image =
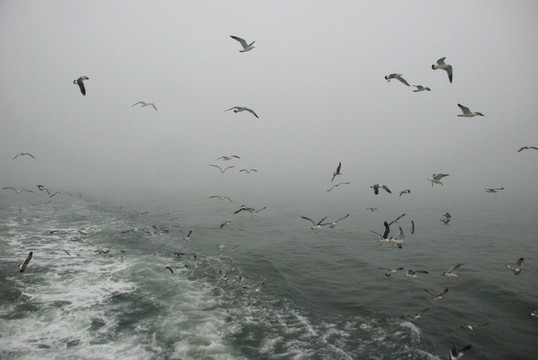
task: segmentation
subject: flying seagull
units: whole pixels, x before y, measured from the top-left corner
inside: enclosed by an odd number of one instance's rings
[[[231,108],[224,111],[228,111],[233,110],[235,114],[236,113],[244,111],[247,111],[251,113],[257,118],[259,118],[257,114],[251,109],[243,106],[235,106]]]
[[[48,192],[46,193],[50,195],[50,191],[43,185],[37,185],[38,189],[41,191],[45,191]]]
[[[378,208],[370,207],[366,209],[370,210],[372,212],[376,211],[377,209]]]
[[[402,229],[400,225],[399,228],[399,233],[389,239],[389,241],[393,246],[395,245],[399,248],[401,249],[405,243],[403,240],[399,240],[405,237]]]
[[[464,354],[464,352],[470,349],[471,349],[472,346],[469,344],[458,350],[457,350],[455,344],[452,348],[450,352],[450,360],[458,360],[463,358]]]
[[[147,103],[143,101],[140,101],[136,103],[131,106],[134,106],[138,104],[141,104],[141,107],[152,106],[155,110],[156,112],[157,110],[157,109],[154,103]]]
[[[214,196],[209,196],[209,198],[218,198],[220,200],[227,200],[231,202],[232,202],[231,198],[230,198],[226,196],[212,195]]]
[[[421,318],[422,313],[426,312],[430,309],[428,308],[426,308],[422,310],[413,315],[411,314],[405,314],[400,317],[403,319],[408,318],[412,322],[414,323]]]
[[[407,86],[411,86],[410,85],[402,76],[402,74],[393,73],[385,77],[385,79],[388,81],[386,82],[390,82],[391,79],[396,79],[398,80]]]
[[[405,189],[407,190],[400,191],[399,197],[400,197],[404,194],[410,194],[410,190],[409,189]]]
[[[513,264],[506,264],[505,266],[508,270],[512,271],[514,275],[519,275],[521,271],[521,266],[524,259],[525,258],[521,257]]]
[[[474,328],[481,326],[484,326],[489,324],[489,322],[485,322],[481,323],[478,323],[474,325],[469,324],[465,325],[460,325],[460,328],[467,330],[474,331]]]
[[[424,288],[424,291],[428,293],[435,301],[439,301],[442,300],[444,295],[448,292],[448,288],[445,288],[442,292],[437,295],[432,294],[431,292]]]
[[[377,196],[379,192],[379,188],[381,188],[385,190],[386,192],[391,193],[392,193],[389,188],[385,185],[381,184],[375,184],[369,187],[374,189],[375,196],[376,194]]]
[[[245,205],[241,205],[239,209],[234,212],[234,214],[236,214],[242,211],[250,211],[248,212],[256,211],[252,208],[248,207]]]
[[[49,198],[51,198],[59,194],[64,194],[64,193],[72,197],[72,195],[70,193],[61,191],[57,191],[59,192],[56,192],[49,196]]]
[[[483,116],[485,115],[479,112],[471,112],[468,107],[462,105],[458,103],[458,107],[462,110],[463,113],[456,116],[461,117],[470,117],[479,116]]]
[[[385,276],[389,277],[394,274],[404,269],[405,268],[401,267],[394,269],[385,268],[379,267],[379,269],[386,270],[385,275]]]
[[[328,192],[332,190],[334,188],[344,184],[350,184],[350,182],[342,182],[338,183],[334,185],[326,191]]]
[[[434,174],[432,175],[432,179],[428,179],[426,180],[431,181],[433,188],[434,183],[443,185],[443,183],[439,180],[442,179],[444,177],[451,175],[449,174],[443,174],[439,173],[441,174]]]
[[[332,182],[337,175],[342,175],[341,170],[340,172],[341,168],[341,163],[340,161],[336,169],[333,173],[333,176],[331,182]]]
[[[32,190],[22,189],[20,190],[13,187],[3,187],[3,189],[9,189],[14,191],[18,194],[22,192],[28,192],[33,193],[33,191]]]
[[[35,157],[30,153],[22,152],[18,154],[12,159],[15,159],[20,156],[30,156],[30,157],[35,159]]]
[[[521,152],[523,150],[531,149],[538,150],[538,147],[532,146],[525,146],[521,147],[518,151],[517,149],[517,152]]]
[[[219,227],[219,228],[223,228],[223,227],[232,223],[232,221],[226,221],[222,223]]]
[[[251,172],[256,172],[259,170],[253,169],[242,169],[238,172],[246,172],[247,174]]]
[[[421,85],[412,85],[417,89],[413,90],[413,92],[430,91],[432,90],[428,87],[425,87]]]
[[[429,272],[425,270],[411,270],[411,269],[406,272],[406,278],[417,278],[417,275],[415,274],[420,273],[429,274]]]
[[[233,155],[229,156],[222,156],[216,159],[215,161],[222,159],[224,161],[228,161],[233,159],[234,158],[240,159],[240,157],[236,155]]]
[[[446,57],[444,57],[437,60],[437,65],[433,64],[432,67],[433,70],[441,69],[446,71],[448,75],[449,81],[451,83],[452,83],[453,75],[453,69],[451,65],[447,64],[444,62]]]
[[[190,237],[192,233],[192,230],[189,230],[188,234],[182,239],[186,240],[190,240]]]
[[[249,44],[243,39],[239,37],[231,35],[230,36],[231,38],[237,41],[242,45],[243,49],[238,52],[246,52],[251,50],[255,47],[252,45],[256,42],[254,41]]]
[[[309,221],[312,225],[311,229],[317,232],[320,230],[321,230],[322,226],[327,224],[323,224],[323,221],[327,218],[325,217],[323,218],[319,221],[317,223],[313,220],[307,217],[303,216],[300,217],[302,218]]]
[[[23,263],[19,265],[19,270],[21,273],[24,272],[29,263],[33,256],[33,252],[31,251],[30,251],[26,259]]]
[[[374,231],[370,230],[373,233],[379,236],[380,237],[379,242],[380,246],[383,242],[388,242],[390,241],[388,237],[388,236],[390,232],[389,223],[388,225],[387,221],[384,221],[384,230],[383,234],[378,233]]]
[[[88,80],[89,79],[88,77],[84,75],[73,81],[73,84],[78,84],[79,87],[81,92],[85,97],[86,93],[86,92],[84,84],[84,80]]]
[[[339,219],[335,221],[330,223],[325,223],[321,225],[330,225],[329,228],[334,228],[338,222],[350,216],[349,212],[348,214]]]
[[[460,263],[450,268],[445,272],[443,272],[443,276],[447,277],[447,279],[450,279],[451,277],[456,278],[458,278],[458,275],[456,271],[460,266],[465,265],[462,263]]]
[[[504,187],[500,188],[485,188],[485,191],[488,193],[496,193],[502,190],[504,190]]]
[[[223,169],[221,167],[217,165],[209,164],[209,166],[211,166],[215,167],[219,169],[221,173],[225,173],[225,172],[227,169],[234,168],[234,166],[229,166]]]

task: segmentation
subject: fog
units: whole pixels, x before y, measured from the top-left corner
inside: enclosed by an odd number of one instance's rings
[[[516,151],[523,145],[538,146],[538,87],[533,64],[538,55],[538,3],[534,1],[404,1],[362,2],[260,1],[40,1],[2,1],[0,5],[0,120],[0,186],[29,187],[42,184],[56,191],[63,190],[103,196],[138,197],[190,194],[269,198],[276,196],[375,198],[369,184],[382,183],[393,189],[393,197],[408,187],[418,199],[501,196],[508,199],[537,201],[538,153],[534,150]],[[383,76],[399,72],[412,84],[428,85],[433,91],[416,92],[396,80],[387,83]],[[454,69],[454,82],[449,84],[446,72],[430,68],[442,56]],[[341,160],[343,174],[333,182],[350,181],[327,194],[333,172]],[[229,36],[235,35],[256,43],[254,50],[240,54],[241,45]],[[458,102],[486,116],[462,119]],[[247,106],[257,112],[259,119],[246,112],[223,111],[234,106]],[[434,173],[448,173],[441,186],[426,181]],[[72,80],[87,74],[85,97]],[[505,187],[500,194],[485,194],[485,187]],[[131,106],[141,100],[154,103],[158,108]],[[236,167],[223,174],[209,164]],[[217,157],[234,154],[242,158],[224,162]],[[24,157],[12,158],[19,152],[31,152],[36,158]],[[239,173],[242,168],[256,168],[258,173]]]

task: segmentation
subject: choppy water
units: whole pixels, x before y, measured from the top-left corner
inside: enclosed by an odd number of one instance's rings
[[[536,205],[525,208],[478,205],[472,208],[410,207],[403,209],[407,214],[399,223],[404,228],[406,245],[401,249],[377,244],[377,236],[369,231],[382,232],[382,222],[400,215],[400,211],[381,207],[374,213],[359,205],[319,210],[306,202],[258,204],[269,208],[253,218],[245,212],[234,215],[240,204],[204,198],[187,202],[121,204],[90,201],[83,198],[57,197],[47,205],[30,195],[4,196],[0,202],[0,359],[442,359],[447,359],[450,347],[472,344],[466,359],[534,359],[538,351],[538,319],[528,316],[531,311],[538,309],[537,248],[535,236],[538,232]],[[300,216],[337,218],[352,212],[333,229],[323,228],[317,235]],[[397,268],[424,269],[430,272],[410,281],[403,270],[389,278],[378,267]],[[522,273],[516,277],[503,266],[524,256]],[[441,273],[460,261],[459,279],[447,281]],[[423,289],[437,293],[446,287],[450,289],[441,302],[434,302]],[[400,316],[416,312],[430,307],[415,324]],[[24,274],[17,267],[31,250],[35,254]],[[438,219],[448,209],[454,214],[453,224],[445,226]],[[489,323],[472,331],[460,329],[461,324]],[[408,231],[411,218],[418,228],[413,236]],[[190,241],[182,239],[188,230],[193,230]],[[234,221],[220,230],[220,223]],[[398,223],[390,228],[396,233]]]

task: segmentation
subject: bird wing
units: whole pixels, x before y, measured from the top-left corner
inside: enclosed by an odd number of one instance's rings
[[[82,94],[85,95],[86,95],[86,92],[85,87],[83,82],[80,77],[78,81],[77,79],[77,83],[79,87]]]
[[[447,57],[444,57],[439,59],[438,58],[437,63],[439,66],[446,65],[444,61],[446,58]]]
[[[389,193],[392,193],[390,189],[386,186],[384,185],[382,185],[382,188]]]
[[[300,217],[306,220],[307,220],[312,223],[313,226],[317,225],[316,224],[313,220],[307,217],[303,216]]]
[[[516,264],[520,267],[522,263],[524,260],[524,258],[519,258],[516,262]]]
[[[465,264],[461,263],[460,264],[456,264],[456,265],[448,269],[447,272],[453,272],[459,268],[461,266]]]
[[[251,113],[257,118],[259,118],[257,114],[251,109],[247,108],[245,108],[245,110]]]
[[[400,81],[407,86],[411,86],[410,85],[403,77],[399,76],[395,77]]]
[[[231,35],[230,36],[231,38],[241,43],[241,44],[243,48],[247,48],[248,46],[247,42],[243,39],[239,37]]]
[[[156,112],[157,110],[157,109],[155,105],[156,104],[150,103],[148,105],[153,107],[155,110]]]
[[[446,69],[448,76],[450,84],[451,82],[452,84],[453,74],[453,70],[452,66],[449,65]]]
[[[223,111],[229,111],[234,109],[238,109],[240,107],[237,106],[235,106],[226,110]]]
[[[337,186],[338,185],[333,185],[332,187],[327,190],[327,192],[331,191],[333,188]],[[334,177],[333,178],[334,180]]]
[[[348,214],[341,218],[335,221],[335,223],[336,223],[350,216],[349,212]]]
[[[384,225],[385,229],[383,235],[382,234],[383,239],[387,239],[390,231],[389,225],[385,220]]]
[[[431,296],[435,298],[437,296],[434,296],[431,292],[424,288],[425,293],[426,292]]]
[[[471,113],[468,107],[464,106],[460,104],[458,104],[458,107],[462,110],[464,114],[468,114]]]
[[[138,104],[146,105],[146,103],[142,101],[140,101],[136,103],[131,106],[134,106]]]
[[[212,164],[209,164],[209,166],[212,166],[217,168],[221,170],[222,172],[223,170],[220,166]]]
[[[446,288],[437,296],[442,296],[448,292],[448,288]]]

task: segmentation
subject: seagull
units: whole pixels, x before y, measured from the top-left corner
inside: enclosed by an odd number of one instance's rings
[[[402,74],[393,73],[385,77],[385,79],[388,81],[386,82],[390,82],[391,79],[396,79],[398,80],[407,86],[410,86],[408,82],[402,77]]]
[[[41,191],[45,191],[48,192],[46,193],[50,195],[50,191],[43,185],[37,185],[38,189]]]
[[[223,228],[223,227],[232,223],[232,221],[226,221],[222,223],[219,227],[219,228]]]
[[[410,190],[409,189],[405,189],[407,190],[400,191],[399,196],[400,197],[404,194],[410,194]]]
[[[376,211],[377,209],[378,208],[370,207],[366,209],[370,210],[372,212]]]
[[[233,213],[236,214],[242,211],[247,211],[251,212],[252,211],[256,211],[252,208],[248,207],[245,205],[241,205],[239,210],[238,208],[238,210]]]
[[[33,155],[30,153],[22,152],[18,154],[12,159],[15,159],[20,156],[30,156],[30,157],[35,159],[34,155]]]
[[[157,110],[157,109],[154,103],[147,103],[143,101],[140,101],[132,105],[132,107],[138,104],[141,104],[141,107],[152,106],[155,110],[156,112]]]
[[[246,107],[240,106],[235,106],[231,108],[224,111],[228,111],[233,110],[235,114],[236,113],[244,111],[247,111],[251,113],[257,118],[259,118],[257,114],[251,109]]]
[[[344,184],[350,184],[350,182],[342,182],[338,183],[334,185],[326,191],[328,192],[332,190],[334,188]]]
[[[3,187],[3,189],[8,189],[13,190],[18,194],[22,192],[28,192],[33,193],[33,191],[25,189],[23,189],[19,190],[13,187]]]
[[[412,85],[417,88],[414,90],[413,91],[413,92],[430,91],[432,90],[428,87],[425,87],[421,85]]]
[[[182,239],[186,240],[190,240],[190,237],[192,233],[192,230],[189,230],[188,234]]]
[[[469,324],[465,325],[460,325],[460,328],[467,330],[474,331],[474,329],[475,327],[484,326],[489,324],[489,322],[484,322],[482,323],[478,323],[474,325]]]
[[[238,172],[246,172],[247,174],[251,172],[256,172],[259,170],[253,169],[242,169]]]
[[[431,292],[424,288],[424,291],[428,293],[435,301],[439,301],[443,299],[443,295],[444,295],[448,292],[448,288],[445,288],[442,292],[437,295],[432,294]]]
[[[240,157],[236,155],[233,155],[229,156],[222,156],[216,159],[215,161],[222,159],[224,160],[222,161],[228,161],[233,159],[231,158],[235,158],[240,159]]]
[[[312,225],[311,229],[317,232],[321,229],[323,225],[327,225],[322,223],[326,218],[326,217],[323,218],[319,221],[317,223],[313,220],[307,217],[303,216],[300,217],[302,218],[309,221]]]
[[[500,188],[485,188],[485,191],[488,193],[496,193],[502,190],[504,190],[504,187]]]
[[[406,215],[405,213],[403,214],[402,214],[399,216],[394,220],[388,223],[389,226],[393,224],[394,223],[398,223],[399,219],[400,219]]]
[[[457,275],[456,271],[460,266],[465,265],[462,263],[460,263],[450,268],[445,272],[443,272],[443,276],[446,276],[449,280],[451,277],[458,278],[458,273]]]
[[[421,319],[421,317],[422,313],[426,312],[430,309],[428,308],[426,308],[422,310],[413,315],[409,314],[405,314],[401,316],[402,319],[409,318],[411,322],[415,323],[417,320]]]
[[[415,274],[420,273],[429,274],[429,272],[424,270],[411,270],[411,269],[406,272],[406,277],[409,278],[417,278],[417,275]]]
[[[61,191],[57,191],[59,192],[56,192],[49,196],[49,198],[51,198],[55,196],[56,195],[60,194],[64,194],[64,193],[72,197],[72,195],[70,193]]]
[[[448,75],[449,81],[451,83],[452,83],[453,75],[453,71],[452,66],[447,64],[444,62],[446,57],[444,57],[437,60],[437,65],[433,64],[432,67],[433,70],[441,69],[446,71]]]
[[[341,168],[341,163],[340,161],[336,169],[333,173],[333,176],[331,182],[332,182],[337,175],[342,175],[341,170],[340,172]]]
[[[21,273],[24,272],[29,263],[33,256],[33,252],[31,251],[30,251],[26,259],[23,263],[19,265],[19,270]]]
[[[405,268],[401,267],[394,269],[385,268],[379,267],[379,269],[386,270],[385,275],[385,276],[389,277],[393,274],[397,273],[397,272],[402,270]]]
[[[534,317],[538,318],[538,310],[535,310],[530,313],[529,314],[530,317]]]
[[[457,350],[455,344],[452,348],[450,352],[450,360],[458,360],[463,358],[464,354],[464,352],[470,349],[471,349],[472,346],[469,344],[458,350]]]
[[[239,37],[231,35],[230,36],[231,38],[241,43],[243,50],[238,51],[241,52],[246,52],[251,50],[255,47],[252,45],[256,42],[254,41],[249,44],[243,39]]]
[[[391,193],[392,193],[389,188],[385,185],[381,184],[375,184],[369,187],[374,189],[375,196],[376,194],[377,196],[379,192],[379,188],[381,188],[385,190],[386,192]]]
[[[256,215],[260,212],[266,209],[265,205],[264,207],[258,210],[250,209],[246,211],[249,211],[251,213],[251,217],[255,216]]]
[[[216,195],[212,196],[209,196],[209,198],[218,198],[220,200],[227,200],[231,202],[232,202],[231,198],[230,198],[226,196],[223,196]]]
[[[524,259],[525,258],[521,257],[513,264],[506,264],[505,266],[508,270],[512,271],[514,275],[519,275],[521,271],[521,266]]]
[[[85,87],[83,81],[89,79],[88,77],[84,75],[73,81],[73,84],[78,84],[79,87],[81,92],[85,97],[86,93]]]
[[[388,242],[390,241],[388,237],[388,236],[390,232],[389,223],[388,225],[387,221],[384,221],[384,230],[383,234],[380,234],[374,231],[370,230],[373,233],[379,236],[380,237],[379,242],[380,246],[383,242]]]
[[[221,173],[225,173],[226,170],[232,168],[234,168],[234,166],[230,166],[225,168],[226,169],[222,169],[220,166],[216,165],[210,164],[208,165],[211,166],[215,167],[219,169]]]
[[[462,110],[463,114],[456,115],[459,117],[469,117],[480,116],[484,116],[482,113],[478,112],[471,112],[468,107],[462,105],[458,103],[458,107]]]
[[[538,150],[538,147],[532,146],[525,146],[521,147],[518,151],[517,149],[517,152],[521,152],[523,150],[531,149]]]
[[[415,230],[415,225],[413,220],[411,220],[411,224],[410,231],[411,234],[414,234]]]
[[[444,177],[451,175],[449,174],[443,174],[439,173],[441,174],[434,174],[432,175],[432,179],[428,179],[426,180],[431,181],[433,188],[434,183],[443,185],[443,183],[439,180],[442,179]]]
[[[334,222],[321,224],[322,225],[330,225],[329,228],[334,228],[338,222],[350,216],[349,212],[348,214],[339,219],[335,221]]]

